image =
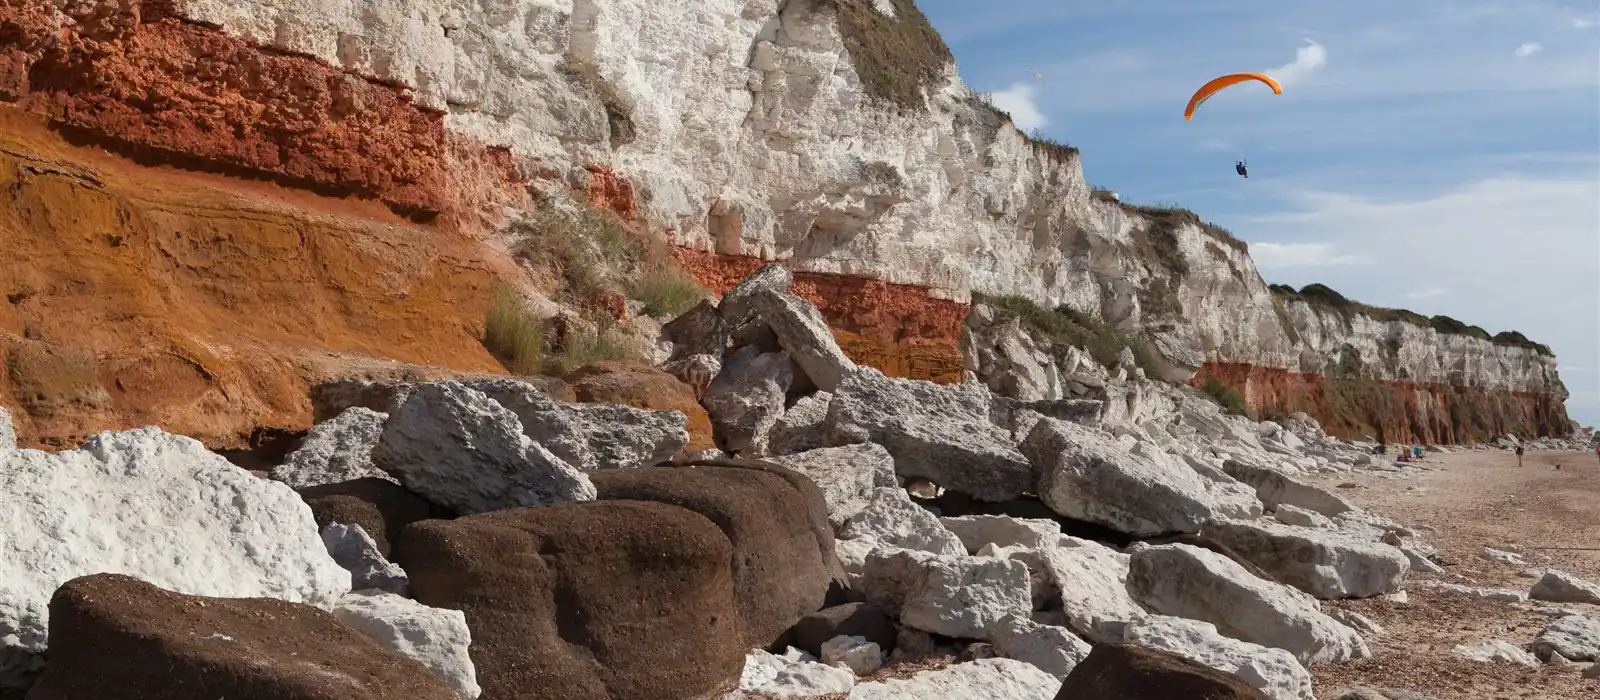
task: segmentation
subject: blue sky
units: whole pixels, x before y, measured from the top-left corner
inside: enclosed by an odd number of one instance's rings
[[[1001,9],[971,0],[919,0],[921,7],[950,45],[966,82],[1012,112],[1019,124],[1082,149],[1086,177],[1131,202],[1186,206],[1247,241],[1266,281],[1296,286],[1321,281],[1362,302],[1450,316],[1495,332],[1514,328],[1555,349],[1569,391],[1568,412],[1585,425],[1600,425],[1600,10],[1594,3],[1533,0],[1093,0],[1014,0]],[[1265,71],[1284,83],[1281,97],[1259,83],[1239,84],[1213,97],[1186,123],[1181,111],[1194,90],[1212,77],[1242,71]],[[1238,158],[1250,161],[1251,179],[1240,180],[1231,167]]]

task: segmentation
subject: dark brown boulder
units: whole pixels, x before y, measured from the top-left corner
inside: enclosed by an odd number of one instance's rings
[[[820,657],[822,645],[837,636],[857,636],[865,638],[868,642],[877,643],[882,651],[887,654],[894,650],[898,631],[893,619],[880,607],[862,602],[854,602],[830,607],[803,617],[791,630],[786,643]]]
[[[412,522],[434,518],[453,517],[449,512],[391,482],[376,478],[364,478],[354,480],[299,489],[298,493],[311,508],[319,531],[331,523],[360,525],[376,542],[381,553],[387,557],[404,528]]]
[[[419,662],[390,651],[318,608],[271,599],[229,599],[182,595],[121,574],[98,574],[73,579],[57,589],[50,603],[48,669],[26,697],[30,700],[282,700],[460,700],[459,694]]]
[[[774,464],[755,460],[721,460],[722,466],[668,467],[601,471],[590,475],[600,500],[633,500],[669,503],[704,515],[721,528],[733,545],[732,576],[741,624],[748,647],[768,648],[801,618],[826,606],[833,582],[843,579],[820,490],[806,477]]]
[[[1167,652],[1126,644],[1095,644],[1089,656],[1079,663],[1064,681],[1054,700],[1249,700],[1269,700],[1266,695],[1237,677]]]
[[[473,633],[470,651],[484,700],[688,700],[731,690],[738,682],[747,649],[738,631],[729,563],[733,551],[726,536],[704,516],[666,504],[634,502],[585,502],[495,511],[458,519],[419,521],[406,529],[396,549],[396,559],[409,573],[411,594],[425,605],[462,610]]]

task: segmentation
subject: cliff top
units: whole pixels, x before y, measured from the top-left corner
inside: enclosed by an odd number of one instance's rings
[[[1390,322],[1401,321],[1423,328],[1430,328],[1441,334],[1466,336],[1504,346],[1525,348],[1547,357],[1554,357],[1553,351],[1546,345],[1533,341],[1518,331],[1510,330],[1491,335],[1487,330],[1475,325],[1470,325],[1446,315],[1425,316],[1410,310],[1374,306],[1351,300],[1329,287],[1319,283],[1310,283],[1297,291],[1288,285],[1274,284],[1269,287],[1275,296],[1287,300],[1300,301],[1315,307],[1334,311],[1347,318],[1352,313],[1359,313],[1380,321]]]

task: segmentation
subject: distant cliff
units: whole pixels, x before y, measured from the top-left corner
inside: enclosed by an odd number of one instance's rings
[[[106,0],[59,5],[48,0],[7,0],[10,15],[0,20],[0,96],[44,114],[73,133],[125,152],[182,156],[191,166],[277,181],[288,186],[374,198],[416,221],[463,229],[491,229],[526,190],[580,193],[679,243],[682,262],[707,286],[720,289],[764,259],[792,260],[803,293],[818,301],[853,355],[899,374],[953,380],[960,376],[961,317],[972,294],[1015,295],[1099,317],[1154,350],[1164,379],[1197,382],[1211,377],[1240,389],[1256,413],[1306,410],[1338,434],[1438,441],[1480,439],[1494,433],[1548,434],[1568,431],[1554,359],[1531,344],[1306,293],[1268,289],[1244,244],[1187,212],[1132,207],[1096,192],[1084,180],[1077,148],[1027,137],[957,76],[950,52],[911,0],[353,0]]]

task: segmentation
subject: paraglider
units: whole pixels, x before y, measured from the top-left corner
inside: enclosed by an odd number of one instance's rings
[[[1282,87],[1278,82],[1269,76],[1259,73],[1238,73],[1218,77],[1208,82],[1197,90],[1188,102],[1184,114],[1184,120],[1191,120],[1197,108],[1214,95],[1225,88],[1247,81],[1258,81],[1267,85],[1277,95],[1282,95]],[[1236,173],[1242,178],[1248,179],[1248,167],[1246,161],[1240,160],[1235,163]]]
[[[1247,164],[1243,161],[1236,161],[1236,172],[1242,177],[1248,179],[1248,175]]]

